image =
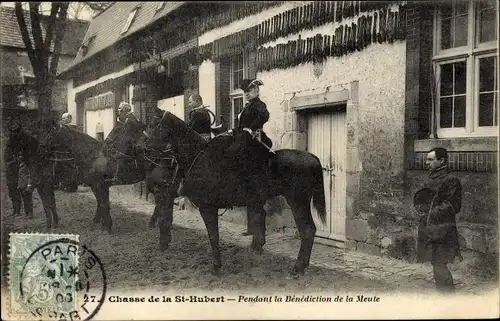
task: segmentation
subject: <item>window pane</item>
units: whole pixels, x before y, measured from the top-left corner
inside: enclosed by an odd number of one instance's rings
[[[451,98],[441,98],[440,101],[440,127],[443,128],[451,128],[452,126],[452,108],[453,98],[449,97]]]
[[[495,64],[495,57],[489,57],[485,58],[481,58],[479,61],[479,91],[482,92],[487,91],[491,91],[495,90],[495,78],[496,74],[495,69],[496,71]]]
[[[452,34],[451,29],[452,19],[447,19],[442,21],[441,28],[441,48],[442,50],[449,49],[451,46],[451,36]]]
[[[233,116],[234,114],[233,122],[233,126],[237,126],[235,125],[238,124],[238,114],[242,111],[243,107],[243,98],[241,97],[242,98],[237,98],[233,99]]]
[[[495,9],[491,8],[493,9],[488,9],[480,12],[479,22],[480,31],[479,38],[479,42],[486,42],[495,40],[497,38],[496,17]]]
[[[455,71],[455,89],[454,94],[465,94],[466,90],[466,65],[465,61],[461,62],[454,63]]]
[[[465,122],[466,102],[466,95],[462,96],[454,97],[454,126],[452,127],[465,127]]]
[[[441,66],[440,85],[441,83],[440,90],[440,95],[443,96],[452,95],[453,93],[453,64],[443,64]]]
[[[479,126],[493,126],[494,122],[494,93],[487,93],[485,94],[480,94],[479,101]]]
[[[477,11],[477,21],[478,37],[477,42],[479,43],[491,41],[497,39],[496,14],[496,1],[492,1],[482,0],[483,1],[478,1],[476,9]]]
[[[453,47],[467,46],[468,20],[468,16],[466,15],[460,15],[462,16],[457,16],[455,19],[455,23],[454,42]]]

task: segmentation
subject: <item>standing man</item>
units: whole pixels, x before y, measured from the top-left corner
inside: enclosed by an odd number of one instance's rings
[[[34,188],[32,184],[32,179],[31,175],[30,170],[21,152],[18,156],[19,164],[18,187],[21,193],[24,205],[24,210],[27,218],[33,218],[33,210],[32,193]]]
[[[19,167],[19,160],[17,156],[18,151],[16,151],[16,136],[21,130],[20,124],[16,121],[11,124],[10,128],[9,136],[4,148],[4,158],[6,166],[6,176],[8,191],[9,196],[11,200],[13,208],[12,216],[20,215],[23,200],[22,197],[21,192],[18,187]]]
[[[430,172],[428,181],[423,188],[430,190],[433,196],[429,203],[429,206],[424,210],[416,206],[417,210],[421,213],[421,218],[419,226],[419,236],[417,256],[417,260],[420,262],[426,261],[425,254],[428,246],[431,250],[431,260],[436,288],[440,292],[453,292],[455,288],[452,275],[446,264],[453,263],[456,257],[462,259],[459,248],[458,232],[456,225],[456,216],[461,210],[462,187],[459,179],[450,173],[448,167],[448,154],[446,149],[442,148],[434,148],[427,154],[426,163]]]
[[[188,105],[191,110],[189,114],[188,123],[189,126],[206,140],[210,140],[211,136],[211,124],[210,113],[209,109],[203,106],[203,102],[202,97],[198,94],[194,94],[189,97],[188,101]]]

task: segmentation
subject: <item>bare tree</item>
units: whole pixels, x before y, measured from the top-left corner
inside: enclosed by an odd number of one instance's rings
[[[31,28],[28,28],[28,23],[25,18],[25,12],[20,2],[16,2],[15,9],[17,19],[23,40],[33,71],[35,78],[34,87],[38,104],[39,113],[38,115],[40,123],[43,123],[50,118],[50,112],[52,108],[52,93],[56,78],[57,70],[63,37],[66,26],[67,14],[69,2],[51,2],[50,17],[44,17],[40,8],[41,2],[29,2],[29,15]],[[45,29],[45,39],[43,39],[43,29]]]

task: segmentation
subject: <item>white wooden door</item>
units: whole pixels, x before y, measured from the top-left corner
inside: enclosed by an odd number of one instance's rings
[[[346,199],[346,175],[345,171],[346,153],[346,127],[345,123],[346,117],[346,112],[326,112],[322,113],[311,113],[308,117],[308,124],[307,147],[308,151],[317,156],[320,160],[322,165],[325,191],[325,199],[327,214],[327,220],[326,224],[322,224],[314,208],[312,209],[314,219],[317,229],[317,236],[343,242],[345,241]]]
[[[103,108],[105,109],[93,110],[89,110],[85,111],[85,120],[84,124],[85,128],[85,133],[93,138],[97,138],[97,131],[102,129],[105,139],[114,127],[114,108]]]

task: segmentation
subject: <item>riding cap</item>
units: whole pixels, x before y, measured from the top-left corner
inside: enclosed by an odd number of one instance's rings
[[[126,102],[121,102],[118,107],[118,112],[122,112],[121,111],[128,113],[131,112],[132,108],[130,104]]]
[[[249,91],[251,88],[264,85],[262,81],[257,79],[243,79],[240,84],[240,89],[241,89],[245,92]]]
[[[414,194],[413,200],[413,204],[415,208],[418,204],[419,205],[425,206],[424,207],[425,212],[430,210],[431,203],[435,195],[436,195],[434,191],[428,188],[422,188]]]

